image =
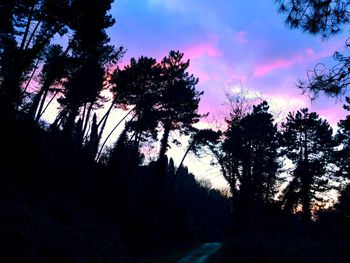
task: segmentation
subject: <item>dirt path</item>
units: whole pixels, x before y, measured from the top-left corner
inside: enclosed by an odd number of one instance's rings
[[[210,256],[212,255],[221,248],[222,244],[220,243],[206,243],[201,246],[195,249],[187,255],[181,259],[176,262],[178,263],[205,263]]]

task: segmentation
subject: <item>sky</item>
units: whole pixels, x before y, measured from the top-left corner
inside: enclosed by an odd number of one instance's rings
[[[273,111],[279,112],[284,116],[287,112],[306,107],[319,113],[321,117],[326,118],[334,128],[337,122],[347,114],[342,108],[342,102],[337,102],[333,99],[322,97],[313,103],[296,88],[297,79],[307,79],[307,69],[313,69],[317,63],[333,64],[332,56],[335,50],[340,51],[344,50],[346,36],[348,32],[328,40],[321,40],[320,37],[308,35],[297,30],[291,30],[283,22],[283,16],[277,13],[277,8],[273,0],[223,0],[219,1],[207,0],[116,0],[111,11],[117,23],[107,31],[114,45],[126,47],[127,52],[120,65],[128,64],[131,57],[149,56],[160,60],[167,55],[170,50],[181,50],[190,61],[189,72],[199,79],[198,90],[204,91],[199,108],[200,113],[210,112],[212,117],[222,111],[225,98],[223,90],[234,92],[240,87],[247,89],[253,94],[258,94],[268,101]],[[181,149],[170,150],[175,159],[181,157]],[[207,165],[205,170],[195,169],[199,173],[212,175]],[[188,163],[194,162],[190,157]]]

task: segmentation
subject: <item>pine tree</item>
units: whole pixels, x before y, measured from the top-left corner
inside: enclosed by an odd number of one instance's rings
[[[239,119],[235,114],[228,122],[229,128],[225,133],[225,139],[222,145],[222,164],[225,178],[229,184],[231,192],[233,196],[233,204],[236,222],[238,227],[244,229],[244,227],[252,227],[254,223],[254,217],[258,216],[264,204],[271,204],[277,190],[276,181],[277,172],[280,165],[278,160],[279,156],[277,152],[279,146],[277,129],[272,116],[268,111],[269,107],[265,101],[254,107],[252,111]]]
[[[40,74],[40,82],[41,86],[38,92],[34,96],[33,101],[28,113],[29,116],[37,122],[42,115],[44,104],[48,95],[51,91],[51,86],[60,84],[62,78],[66,75],[68,68],[69,63],[69,59],[64,54],[62,46],[58,45],[51,45],[46,53],[45,63]]]
[[[42,53],[56,34],[65,34],[67,29],[67,21],[69,20],[70,6],[68,0],[53,1],[45,0],[35,0],[19,1],[5,1],[1,6],[0,11],[5,17],[7,21],[2,28],[0,45],[1,55],[0,77],[1,81],[0,86],[0,96],[2,107],[7,108],[7,111],[13,111],[15,107],[21,103],[21,86],[24,81],[28,79],[28,74],[34,66],[34,61],[40,58]]]
[[[122,49],[116,51],[113,46],[107,44],[110,40],[105,31],[109,27],[113,25],[115,21],[111,16],[106,13],[111,9],[112,0],[95,0],[91,1],[81,0],[75,0],[72,5],[72,13],[76,15],[79,19],[73,20],[70,24],[70,28],[74,31],[74,35],[70,44],[72,48],[72,57],[76,66],[68,75],[68,80],[65,86],[64,96],[59,101],[63,108],[65,119],[63,126],[65,134],[70,134],[73,129],[76,117],[78,116],[82,106],[84,109],[82,116],[82,133],[86,132],[91,113],[94,108],[100,106],[97,102],[102,98],[100,94],[104,86],[105,66],[109,63],[116,63],[119,58],[123,54]]]
[[[282,140],[281,144],[284,148],[284,152],[287,158],[291,160],[295,167],[291,175],[292,180],[284,192],[284,204],[286,209],[296,209],[301,204],[304,219],[308,221],[311,217],[312,210],[317,204],[317,202],[322,202],[321,194],[328,189],[327,167],[330,161],[335,144],[332,137],[332,129],[326,120],[321,119],[317,113],[309,111],[305,108],[297,112],[288,114],[286,122],[282,124]]]
[[[279,8],[279,10],[285,17],[286,24],[292,28],[296,28],[311,34],[316,35],[320,34],[324,38],[328,38],[342,32],[342,28],[346,26],[350,23],[350,2],[345,0],[337,0],[333,1],[329,0],[322,1],[310,0],[297,1],[293,0],[275,0]],[[337,63],[333,68],[328,68],[323,64],[317,64],[314,69],[308,71],[308,81],[299,81],[299,87],[313,99],[317,98],[321,92],[328,96],[335,97],[343,96],[348,88],[350,79],[349,69],[350,65],[350,57],[335,51],[334,58]],[[348,41],[345,41],[346,47],[350,47]]]
[[[347,115],[345,119],[338,122],[338,128],[337,133],[335,137],[336,142],[340,145],[340,149],[335,152],[335,161],[337,165],[338,169],[339,167],[338,176],[340,176],[346,178],[350,178],[350,115]],[[350,110],[349,106],[350,102],[350,98],[346,98],[348,105],[344,105],[345,110]]]
[[[301,1],[287,0],[275,0],[281,13],[286,15],[286,23],[292,28],[299,28],[306,32],[313,34],[320,34],[326,38],[326,37],[340,33],[342,26],[350,23],[349,16],[350,3],[345,0],[327,1],[305,0]]]
[[[156,128],[158,124],[159,115],[157,113],[157,107],[160,103],[160,97],[161,73],[159,65],[155,59],[146,57],[141,57],[137,60],[132,58],[129,65],[128,65],[123,69],[116,69],[113,74],[111,82],[113,83],[114,104],[119,108],[127,110],[128,107],[133,105],[132,111],[134,115],[133,120],[127,127],[134,135],[132,136],[137,147],[137,148],[143,140],[156,140],[157,132]]]
[[[262,200],[267,203],[272,202],[277,190],[276,187],[276,176],[280,165],[278,161],[278,156],[277,152],[279,145],[277,128],[274,122],[273,116],[268,112],[269,107],[266,101],[256,106],[253,106],[253,112],[242,119],[241,124],[244,132],[243,135],[243,150],[245,158],[250,159],[247,163],[250,167],[247,169],[251,170],[244,175],[251,175],[251,178],[246,178],[242,177],[240,190],[243,191],[245,187],[247,187],[246,191],[248,195],[255,195],[254,198]],[[247,180],[247,186],[245,186],[245,180]]]
[[[178,130],[183,133],[189,132],[191,129],[193,124],[197,123],[202,116],[197,113],[200,99],[200,97],[204,92],[198,92],[195,88],[199,80],[187,72],[190,61],[183,61],[184,54],[177,51],[170,51],[168,56],[163,59],[161,63],[163,77],[163,81],[161,91],[161,101],[159,109],[160,118],[160,122],[164,130],[163,137],[162,136],[159,157],[159,161],[164,158],[168,148],[168,140],[171,131]]]

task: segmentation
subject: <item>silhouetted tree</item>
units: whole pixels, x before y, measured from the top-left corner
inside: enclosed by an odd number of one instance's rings
[[[286,23],[292,28],[299,28],[308,33],[315,34],[320,34],[325,39],[341,32],[343,26],[348,25],[350,21],[350,5],[349,1],[343,0],[330,1],[330,0],[323,1],[309,0],[304,1],[284,0],[275,0],[279,7],[279,11],[286,16]],[[350,76],[348,68],[350,67],[350,58],[338,52],[334,52],[334,59],[338,62],[334,67],[328,68],[323,64],[317,64],[314,69],[308,71],[308,77],[307,81],[299,81],[299,87],[313,99],[317,98],[321,92],[331,97],[335,97],[344,95],[350,82]],[[347,39],[345,47],[349,48],[349,44]]]
[[[95,158],[96,155],[98,150],[98,145],[99,141],[98,136],[98,131],[97,118],[96,113],[95,113],[92,120],[89,138],[86,144],[86,146],[87,150],[92,158]]]
[[[338,175],[345,178],[350,178],[350,117],[348,114],[345,119],[339,121],[338,124],[338,128],[337,133],[335,137],[336,142],[340,145],[340,148],[336,151],[335,152],[335,161],[338,168],[339,168]],[[346,97],[347,104],[349,104],[350,102],[350,98]],[[345,109],[349,110],[349,106],[348,105],[344,105]]]
[[[108,183],[107,188],[108,186],[109,191],[105,194],[110,195],[108,202],[110,207],[108,209],[114,210],[118,208],[115,205],[116,203],[121,204],[121,208],[127,209],[128,208],[131,196],[131,183],[132,179],[135,175],[137,169],[142,161],[142,157],[139,152],[139,148],[136,148],[135,144],[130,142],[127,134],[128,128],[125,128],[120,135],[117,141],[114,145],[109,152],[107,164],[108,178],[107,177]],[[126,122],[126,126],[130,125]]]
[[[323,1],[311,0],[298,1],[290,0],[275,0],[279,8],[279,11],[286,16],[286,23],[293,28],[300,28],[304,31],[313,34],[321,34],[324,38],[341,32],[341,27],[350,22],[349,17],[350,2],[342,0],[331,1],[327,0]]]
[[[36,121],[39,120],[43,112],[45,102],[48,95],[50,91],[51,86],[57,85],[61,85],[62,78],[66,76],[68,68],[70,62],[64,53],[60,45],[51,45],[46,54],[45,63],[40,74],[40,82],[41,86],[38,92],[34,96],[33,101],[28,113],[30,117]],[[57,90],[54,91],[58,92]]]
[[[77,0],[73,2],[72,6],[73,12],[77,15],[82,14],[79,18],[75,20],[70,24],[70,28],[74,31],[74,35],[70,44],[72,47],[72,57],[75,61],[76,67],[72,69],[68,76],[68,79],[65,85],[64,95],[59,101],[63,107],[64,117],[64,122],[63,127],[66,134],[70,134],[73,129],[76,117],[79,115],[81,107],[83,107],[82,117],[82,130],[85,134],[93,107],[99,106],[98,101],[103,99],[100,94],[104,86],[105,69],[104,66],[108,63],[116,63],[122,53],[122,48],[116,51],[113,46],[107,44],[110,40],[105,31],[109,27],[113,25],[115,21],[111,16],[107,14],[111,7],[112,0],[94,1]]]
[[[344,234],[344,232],[349,235],[350,233],[350,187],[348,184],[340,193],[339,200],[338,198],[338,203],[336,204],[335,209],[340,220],[341,221],[336,223],[340,224],[340,228],[343,233],[341,234]]]
[[[160,86],[161,81],[160,77],[161,71],[159,65],[154,58],[141,57],[137,60],[132,58],[129,65],[128,65],[122,70],[118,68],[113,73],[111,82],[114,84],[113,90],[114,98],[114,104],[119,108],[126,110],[130,106],[134,115],[133,120],[127,128],[133,133],[132,138],[137,146],[138,147],[143,140],[156,139],[157,133],[156,129],[159,116],[157,113],[157,106],[160,102]]]
[[[245,174],[241,174],[244,176],[251,174],[251,178],[246,178],[242,177],[240,185],[241,195],[244,188],[247,187],[246,191],[249,196],[255,194],[257,199],[260,199],[267,203],[272,201],[276,193],[276,178],[279,166],[277,150],[279,146],[277,129],[272,114],[268,112],[269,107],[266,101],[256,106],[253,106],[253,112],[242,119],[241,124],[243,131],[244,146],[243,147],[244,154],[246,158],[250,158],[250,170]]]
[[[0,75],[2,80],[0,88],[1,92],[2,106],[13,110],[13,106],[20,104],[21,96],[21,85],[34,65],[34,61],[39,58],[41,54],[54,36],[57,34],[63,35],[66,31],[67,25],[67,20],[70,13],[70,6],[68,0],[52,1],[45,1],[31,0],[29,1],[5,1],[1,8],[4,15],[8,20],[4,26],[5,33],[2,33],[1,40],[1,70]]]
[[[285,209],[295,209],[301,204],[303,215],[306,220],[310,220],[313,207],[317,206],[317,202],[324,202],[321,194],[328,189],[327,167],[330,163],[332,154],[335,144],[332,137],[332,129],[326,120],[321,119],[317,113],[309,111],[305,108],[297,112],[288,114],[286,122],[282,124],[282,140],[281,144],[284,148],[284,153],[288,159],[292,161],[295,167],[292,173],[292,180],[284,191],[284,201]]]
[[[168,56],[162,60],[161,65],[163,77],[163,81],[161,89],[161,101],[159,109],[160,115],[160,122],[164,130],[161,142],[159,156],[160,161],[164,158],[168,147],[168,141],[169,135],[172,130],[178,130],[183,133],[187,132],[191,129],[193,124],[197,123],[202,116],[197,113],[200,97],[204,92],[199,92],[194,88],[199,81],[194,76],[189,74],[187,71],[190,61],[183,61],[184,54],[177,51],[170,51]]]
[[[273,201],[276,191],[276,178],[279,165],[277,150],[279,146],[277,129],[272,116],[268,111],[269,107],[265,101],[256,106],[253,106],[253,110],[242,118],[234,118],[228,121],[229,127],[225,134],[226,138],[222,146],[223,156],[223,161],[225,172],[225,177],[229,184],[233,197],[235,217],[237,221],[238,227],[248,226],[262,207],[264,203],[268,204]]]
[[[241,89],[239,93],[230,94],[229,92],[224,92],[227,99],[226,105],[229,111],[229,117],[225,120],[228,126],[223,136],[220,136],[213,140],[207,140],[206,143],[207,147],[210,151],[216,160],[217,164],[219,164],[223,177],[225,178],[229,185],[231,193],[234,197],[237,195],[239,180],[239,168],[238,170],[239,163],[240,139],[240,123],[244,117],[250,113],[255,103],[260,100],[257,98],[248,97],[247,94],[249,91]],[[234,138],[235,139],[231,141],[230,138]]]

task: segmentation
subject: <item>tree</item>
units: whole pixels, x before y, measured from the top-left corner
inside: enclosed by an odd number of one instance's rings
[[[96,112],[93,116],[93,117],[91,125],[91,130],[89,138],[86,144],[86,146],[87,150],[92,158],[95,158],[96,155],[98,150],[98,142],[99,144],[98,136],[98,132],[97,119]]]
[[[70,1],[66,0],[55,1],[43,0],[31,0],[25,1],[20,0],[16,1],[5,1],[0,7],[0,13],[2,13],[7,21],[1,29],[1,42],[0,46],[1,54],[0,78],[1,78],[0,88],[1,96],[0,96],[2,107],[5,107],[7,111],[13,111],[14,107],[20,104],[21,96],[21,84],[27,79],[27,75],[31,70],[36,59],[40,58],[41,54],[49,44],[52,38],[57,34],[63,35],[66,31],[68,18],[70,13]]]
[[[340,149],[335,152],[335,162],[338,168],[339,168],[338,175],[344,178],[346,178],[350,179],[350,115],[347,115],[345,119],[338,122],[338,128],[337,133],[335,137],[336,142],[340,145]],[[344,108],[348,110],[350,109],[348,105],[344,106]],[[347,98],[347,103],[350,104],[350,98]]]
[[[350,23],[350,2],[345,0],[337,0],[333,1],[329,0],[322,1],[310,0],[299,1],[289,0],[276,0],[280,12],[286,16],[285,22],[292,28],[299,28],[308,33],[315,34],[319,34],[324,38],[328,38],[341,32],[342,27]],[[350,57],[344,55],[338,52],[334,52],[334,59],[338,62],[333,68],[328,68],[322,64],[317,64],[313,70],[308,71],[308,77],[307,81],[299,81],[299,87],[313,99],[317,98],[321,92],[332,97],[344,96],[350,82]],[[349,48],[349,44],[346,40],[346,47]]]
[[[157,107],[160,103],[161,68],[155,59],[146,57],[141,57],[137,60],[132,58],[129,65],[122,69],[117,68],[112,75],[111,82],[114,85],[112,89],[114,96],[113,104],[117,107],[126,110],[129,106],[133,107],[132,111],[134,115],[133,120],[127,127],[133,134],[134,141],[138,148],[142,140],[156,139],[157,133],[156,128],[158,124],[159,115],[157,112]]]
[[[197,123],[202,116],[197,113],[200,97],[204,92],[198,92],[195,88],[199,80],[187,72],[190,61],[188,60],[184,62],[183,59],[184,54],[177,51],[170,51],[168,56],[163,59],[161,65],[163,77],[163,81],[161,89],[161,101],[159,109],[160,118],[160,122],[164,130],[163,137],[162,136],[159,157],[159,161],[163,160],[167,151],[170,132],[174,130],[178,130],[183,133],[187,132],[191,129],[193,124]]]
[[[241,118],[235,118],[235,114],[228,121],[228,128],[225,134],[225,139],[222,145],[222,162],[225,178],[229,184],[231,192],[233,196],[233,205],[235,209],[235,217],[237,225],[241,228],[247,226],[251,227],[257,214],[260,213],[259,209],[262,209],[264,204],[268,204],[272,203],[276,192],[276,178],[279,166],[278,155],[277,150],[279,146],[277,128],[273,123],[273,117],[268,111],[269,107],[266,101],[253,107],[252,111]]]
[[[281,143],[285,156],[292,161],[295,167],[291,174],[292,179],[284,192],[283,200],[285,209],[292,210],[296,209],[301,205],[304,219],[308,221],[311,217],[312,209],[318,205],[317,202],[324,202],[322,195],[328,188],[327,167],[330,163],[332,154],[335,144],[332,137],[332,129],[326,120],[321,119],[317,113],[309,111],[305,108],[297,112],[288,114],[286,122],[282,124],[282,139]]]
[[[241,175],[246,176],[251,174],[251,178],[247,177],[247,178],[242,177],[240,185],[241,195],[244,190],[251,196],[255,195],[254,198],[263,200],[266,204],[272,201],[277,191],[276,186],[276,176],[279,168],[278,155],[277,151],[279,147],[277,127],[275,126],[272,114],[268,112],[269,107],[266,101],[256,106],[253,106],[253,111],[242,119],[241,125],[243,129],[243,149],[245,158],[250,158],[250,167],[248,172]]]
[[[66,57],[61,46],[59,45],[51,45],[46,53],[45,63],[40,74],[40,82],[41,86],[39,90],[35,95],[33,99],[32,105],[30,107],[28,114],[31,118],[38,122],[43,112],[44,104],[49,93],[52,85],[60,85],[61,80],[67,73],[69,62],[70,64],[69,58]]]
[[[78,0],[73,2],[72,7],[73,13],[79,16],[79,19],[73,20],[69,27],[74,31],[74,35],[70,44],[72,47],[72,57],[76,66],[71,71],[68,76],[68,80],[65,85],[64,95],[59,101],[63,108],[64,122],[63,126],[65,134],[71,134],[74,127],[75,118],[79,115],[82,106],[83,107],[82,118],[82,132],[85,133],[87,129],[87,125],[90,120],[92,110],[94,106],[100,106],[97,102],[102,99],[100,93],[104,86],[105,69],[104,66],[109,63],[115,63],[123,53],[121,48],[117,52],[112,45],[107,44],[110,40],[105,31],[109,27],[113,25],[115,21],[111,16],[107,14],[111,7],[112,0],[94,1]]]
[[[349,23],[349,13],[350,3],[345,0],[337,0],[333,1],[329,0],[320,1],[314,0],[305,0],[301,1],[287,0],[275,0],[279,8],[280,12],[286,15],[286,23],[293,28],[300,28],[307,33],[316,34],[320,34],[324,37],[328,37],[337,34],[341,32],[341,27]]]

